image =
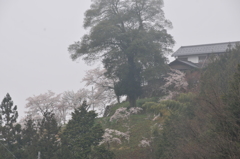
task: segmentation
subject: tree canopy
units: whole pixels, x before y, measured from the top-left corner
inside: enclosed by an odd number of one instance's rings
[[[84,27],[86,28],[90,28],[90,32],[83,36],[82,40],[69,46],[69,51],[73,60],[82,57],[87,63],[91,63],[97,60],[102,60],[102,62],[106,71],[105,75],[109,78],[114,78],[118,81],[115,85],[115,92],[119,95],[127,95],[131,106],[135,106],[137,97],[141,94],[141,86],[144,81],[148,81],[155,78],[158,78],[167,67],[166,63],[167,59],[165,58],[164,54],[171,52],[171,46],[175,43],[171,35],[167,33],[166,28],[171,28],[172,26],[170,21],[166,20],[162,9],[163,5],[163,0],[92,0],[91,8],[85,12]]]

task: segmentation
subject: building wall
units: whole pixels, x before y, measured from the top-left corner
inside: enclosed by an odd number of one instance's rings
[[[198,63],[199,61],[199,57],[195,55],[196,56],[188,56],[188,61],[195,63]]]
[[[175,63],[171,63],[170,66],[169,64],[170,68],[175,69],[182,71],[189,70],[193,69],[193,68],[189,66],[178,62],[173,62]]]

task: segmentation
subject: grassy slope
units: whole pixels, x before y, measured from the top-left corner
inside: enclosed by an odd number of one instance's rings
[[[162,124],[164,119],[160,116],[157,120],[153,121],[154,115],[153,113],[147,113],[144,111],[140,112],[142,113],[130,115],[131,116],[127,119],[115,121],[110,122],[110,118],[118,108],[123,107],[127,107],[129,106],[127,102],[123,102],[125,103],[118,104],[112,108],[109,116],[107,117],[99,118],[98,121],[102,125],[104,129],[108,128],[117,130],[122,132],[126,132],[129,130],[130,139],[129,142],[125,139],[121,139],[122,143],[123,144],[118,144],[114,143],[110,144],[110,150],[112,150],[115,154],[117,159],[147,159],[151,159],[153,155],[153,146],[151,145],[147,147],[140,147],[138,146],[141,140],[145,138],[146,139],[151,139],[152,136],[151,129],[155,124]],[[157,100],[153,99],[142,99],[137,102],[139,107],[143,107],[141,106],[146,102],[154,102]]]

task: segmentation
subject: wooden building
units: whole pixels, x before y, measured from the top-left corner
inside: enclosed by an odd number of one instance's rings
[[[177,69],[183,71],[187,70],[196,69],[202,68],[208,64],[210,58],[213,57],[218,56],[222,54],[227,52],[227,50],[235,47],[236,45],[240,43],[240,41],[238,41],[236,42],[214,43],[215,44],[204,44],[200,45],[184,46],[180,47],[176,52],[174,52],[172,56],[176,58],[176,59],[169,64],[170,67],[174,69]]]

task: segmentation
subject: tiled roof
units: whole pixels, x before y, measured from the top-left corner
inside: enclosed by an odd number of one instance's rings
[[[176,52],[174,52],[172,56],[176,56],[191,55],[205,54],[212,53],[221,53],[226,52],[226,50],[230,47],[235,47],[236,43],[240,43],[240,41],[236,41],[238,42],[229,42],[221,43],[209,44],[199,45],[187,46],[183,46],[179,48]]]

